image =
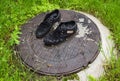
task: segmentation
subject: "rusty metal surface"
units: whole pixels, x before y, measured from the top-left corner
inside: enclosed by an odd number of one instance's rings
[[[21,58],[24,64],[31,68],[36,72],[41,74],[50,75],[55,75],[57,76],[62,75],[66,75],[77,72],[81,70],[86,67],[87,67],[87,65],[93,62],[99,53],[99,45],[101,41],[99,30],[94,22],[84,15],[80,13],[74,11],[66,10],[60,10],[61,15],[61,22],[72,20],[76,21],[79,28],[79,30],[75,35],[71,37],[66,41],[65,42],[55,46],[49,47],[45,46],[43,42],[43,39],[37,39],[35,36],[35,31],[37,27],[42,21],[43,20],[46,13],[43,13],[36,16],[27,23],[23,25],[22,24],[21,30],[22,34],[20,36],[20,44],[17,46],[19,55]],[[57,24],[59,24],[58,22]]]

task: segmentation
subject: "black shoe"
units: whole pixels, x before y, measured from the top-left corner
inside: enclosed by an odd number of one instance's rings
[[[60,18],[61,14],[60,14],[59,10],[55,10],[53,11],[50,13],[49,13],[46,15],[44,20],[43,21],[38,27],[35,33],[37,38],[41,38],[49,32],[54,23],[60,20]]]
[[[68,22],[63,22],[51,33],[47,35],[44,39],[44,41],[45,45],[49,45],[47,46],[51,45],[55,45],[60,43],[66,40],[67,37],[69,37],[75,33],[76,33],[77,29],[77,23],[76,25],[75,21],[70,21]]]

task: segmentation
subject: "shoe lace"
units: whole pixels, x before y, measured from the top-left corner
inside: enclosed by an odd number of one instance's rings
[[[43,26],[44,28],[48,28],[49,27],[49,23],[45,22],[44,22],[39,25]]]
[[[64,37],[65,35],[65,30],[66,32],[65,28],[62,28],[60,27],[56,29],[53,33],[53,34],[56,38],[60,37]]]

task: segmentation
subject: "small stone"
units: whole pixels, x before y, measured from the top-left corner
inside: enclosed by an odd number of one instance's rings
[[[47,64],[48,67],[52,67],[52,64]]]

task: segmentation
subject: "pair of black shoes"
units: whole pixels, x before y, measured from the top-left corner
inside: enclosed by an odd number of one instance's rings
[[[77,23],[76,25],[75,21],[61,22],[57,28],[52,32],[47,35],[46,34],[50,31],[52,27],[55,23],[60,21],[61,17],[61,15],[59,11],[60,10],[56,10],[52,11],[51,13],[49,13],[46,15],[44,20],[43,21],[38,27],[35,33],[37,38],[41,38],[45,36],[44,41],[45,45],[55,45],[60,43],[66,40],[67,37],[69,37],[75,33],[76,33],[77,29]]]

